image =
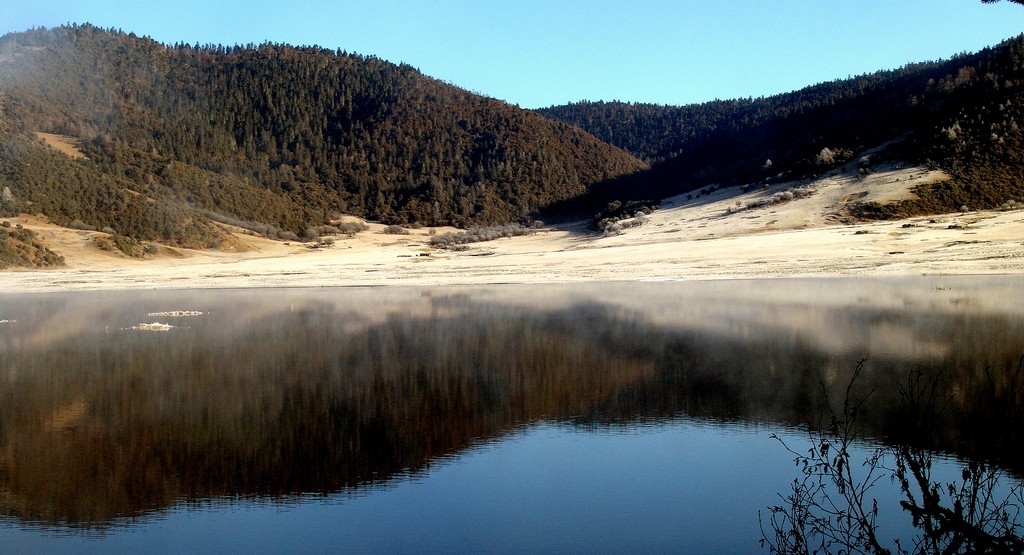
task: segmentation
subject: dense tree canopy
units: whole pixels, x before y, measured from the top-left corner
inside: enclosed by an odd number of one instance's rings
[[[392,223],[469,224],[503,223],[592,211],[614,201],[649,201],[709,186],[775,182],[808,177],[848,163],[865,150],[887,145],[873,156],[942,167],[955,176],[952,182],[921,192],[915,204],[865,207],[863,215],[874,216],[988,207],[1023,198],[1021,125],[1024,118],[1024,39],[1018,38],[981,52],[813,86],[769,98],[720,100],[685,107],[591,101],[530,112],[429,78],[409,66],[340,51],[266,43],[235,46],[178,44],[169,46],[122,32],[75,25],[0,36],[0,215],[38,211],[63,224],[111,230],[129,237],[189,246],[215,246],[225,237],[210,219],[241,224],[272,236],[290,237],[347,213]],[[63,156],[37,139],[38,132],[61,134],[78,146],[85,158]]]
[[[63,161],[64,168],[36,178],[9,168],[1,175],[16,196],[40,202],[35,180],[70,179],[86,171],[100,174],[112,196],[123,197],[119,190],[133,190],[137,196],[246,220],[258,221],[294,231],[325,223],[335,214],[346,213],[393,222],[457,225],[528,220],[542,207],[586,192],[595,182],[645,168],[642,162],[576,128],[428,78],[411,67],[339,51],[272,44],[236,46],[163,45],[147,39],[85,25],[31,31],[0,38],[0,88],[5,129],[24,155],[8,157],[9,165],[28,167],[27,156],[42,156],[26,138],[36,131],[59,133],[77,139],[89,161]],[[109,219],[110,209],[89,215],[63,204],[56,211],[62,218]],[[152,235],[132,225],[134,235]]]

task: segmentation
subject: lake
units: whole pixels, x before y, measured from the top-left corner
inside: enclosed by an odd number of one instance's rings
[[[824,432],[854,430],[847,446],[853,481],[870,480],[862,461],[880,452],[879,470],[909,463],[909,475],[979,493],[979,484],[1012,507],[1020,505],[1019,477],[1024,469],[1023,412],[1024,281],[1017,277],[920,277],[409,288],[352,288],[102,292],[0,295],[0,547],[5,552],[64,553],[153,552],[641,552],[726,553],[767,551],[762,535],[774,542],[771,506],[784,532],[794,483],[814,486],[801,469],[832,458],[839,443],[819,458]],[[879,502],[876,530],[887,546],[921,537],[900,501],[906,496],[888,475],[866,491]],[[1015,512],[1005,530],[1020,538]],[[841,488],[831,483],[816,492],[835,496]]]

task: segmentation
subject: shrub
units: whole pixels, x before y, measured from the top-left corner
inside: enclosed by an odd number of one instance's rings
[[[362,222],[356,221],[346,222],[340,223],[337,227],[340,233],[347,235],[348,237],[352,237],[359,232],[367,230],[368,226]]]
[[[39,242],[33,231],[16,226],[12,231],[9,222],[3,222],[8,225],[0,225],[0,269],[11,267],[45,267],[60,266],[64,264],[64,258],[51,250]]]
[[[647,221],[646,217],[659,207],[658,201],[630,201],[625,204],[616,201],[607,205],[606,209],[593,216],[594,227],[607,235],[619,233],[624,228],[640,226]],[[628,220],[634,220],[623,226],[614,224]],[[611,229],[614,225],[615,229]]]
[[[387,225],[381,232],[385,234],[396,235],[409,235],[409,230],[401,226],[397,225]]]
[[[272,225],[260,222],[255,222],[243,220],[222,214],[206,210],[198,210],[198,212],[213,221],[231,226],[238,227],[270,239],[297,241],[299,236],[291,231],[282,230]]]
[[[431,246],[453,250],[465,250],[463,249],[455,249],[455,247],[478,242],[484,242],[502,238],[508,238],[519,236],[531,235],[537,232],[540,228],[532,227],[528,228],[518,224],[506,224],[508,225],[485,227],[475,227],[464,231],[452,233],[446,233],[432,237],[428,242]]]
[[[810,186],[801,186],[782,191],[776,192],[770,196],[747,204],[745,208],[749,209],[775,205],[810,196],[816,191]]]
[[[132,238],[125,236],[116,234],[112,234],[108,236],[98,236],[93,240],[96,247],[105,251],[112,251],[116,250],[121,252],[128,256],[136,258],[140,258],[147,254],[147,250],[142,243]]]

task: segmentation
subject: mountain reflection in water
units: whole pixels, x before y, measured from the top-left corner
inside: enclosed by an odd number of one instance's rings
[[[1013,372],[1024,350],[1024,312],[1019,279],[801,281],[571,286],[516,286],[449,289],[371,289],[92,293],[0,297],[0,400],[0,509],[22,521],[102,528],[116,519],[158,511],[189,501],[245,497],[272,498],[311,493],[351,492],[429,468],[435,461],[540,421],[585,427],[624,426],[679,417],[798,425],[818,422],[824,394],[839,399],[858,360],[869,360],[856,387],[872,392],[862,418],[874,438],[920,442],[924,447],[993,460],[1018,471],[1024,468],[1020,380]],[[896,393],[910,369],[941,375],[941,388],[952,398],[948,419],[934,437],[901,438]],[[145,329],[152,322],[171,326]]]

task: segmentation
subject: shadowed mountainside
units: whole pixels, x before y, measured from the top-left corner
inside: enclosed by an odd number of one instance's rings
[[[583,102],[539,110],[543,115],[573,124],[654,164],[650,171],[616,180],[599,188],[587,204],[593,209],[613,200],[652,200],[716,184],[725,186],[793,181],[819,175],[855,160],[863,172],[869,172],[875,163],[892,160],[944,169],[954,177],[950,182],[917,190],[919,199],[894,204],[864,206],[858,216],[887,217],[958,211],[963,204],[973,209],[994,208],[1024,196],[1021,182],[1024,177],[1024,138],[1021,127],[1024,117],[1024,35],[974,54],[965,54],[946,61],[911,64],[901,68],[815,85],[790,93],[765,98],[716,101],[686,106],[668,106],[615,102]],[[868,158],[857,160],[864,151],[883,146]]]

